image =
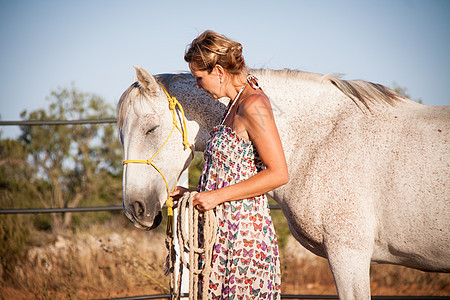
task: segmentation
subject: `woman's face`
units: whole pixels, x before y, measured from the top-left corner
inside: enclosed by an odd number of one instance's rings
[[[197,88],[202,88],[206,92],[216,99],[224,96],[220,94],[222,89],[221,86],[220,77],[216,67],[212,72],[208,73],[207,71],[200,71],[196,70],[190,66],[191,74],[195,77],[196,81]]]

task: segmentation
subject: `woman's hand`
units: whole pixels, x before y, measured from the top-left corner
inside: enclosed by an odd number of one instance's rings
[[[201,211],[206,211],[214,208],[221,203],[217,201],[217,197],[214,195],[214,191],[206,191],[194,194],[193,204],[194,208],[195,206]],[[169,195],[173,198],[174,204],[174,208],[176,208],[178,200],[183,197],[184,193],[189,192],[193,192],[188,189],[181,186],[177,186]]]
[[[188,189],[181,186],[176,186],[174,190],[169,194],[172,198],[174,202],[174,208],[178,207],[177,206],[177,203],[180,198],[182,198],[185,192],[190,192],[192,191]]]
[[[216,199],[218,199],[217,194],[215,197],[216,191],[205,191],[195,194],[194,197],[193,202],[193,206],[197,208],[200,211],[204,212],[210,210],[214,208],[219,204],[222,203]]]

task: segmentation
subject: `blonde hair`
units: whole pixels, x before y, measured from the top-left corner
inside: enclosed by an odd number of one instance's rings
[[[210,73],[216,65],[221,65],[230,75],[238,75],[247,70],[244,58],[242,55],[242,45],[235,41],[213,31],[207,30],[202,33],[196,38],[192,42],[188,47],[185,53],[184,60],[189,63],[191,67],[199,71],[206,71]]]

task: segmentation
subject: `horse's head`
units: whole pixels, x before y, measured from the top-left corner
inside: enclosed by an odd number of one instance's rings
[[[134,83],[122,94],[117,108],[118,124],[119,132],[124,151],[123,196],[123,206],[125,214],[137,227],[151,230],[161,224],[162,216],[161,209],[168,197],[168,187],[172,187],[176,182],[181,171],[187,165],[191,151],[183,146],[183,138],[178,129],[174,127],[174,120],[178,121],[181,131],[186,131],[182,124],[183,118],[177,110],[174,115],[169,108],[168,97],[153,76],[141,67],[135,67],[138,81]]]

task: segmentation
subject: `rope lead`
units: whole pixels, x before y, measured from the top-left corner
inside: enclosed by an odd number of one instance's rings
[[[179,210],[177,218],[177,224],[176,231],[178,242],[180,257],[180,265],[178,277],[177,288],[172,287],[175,282],[175,274],[173,266],[175,261],[173,239],[167,235],[166,242],[166,246],[169,252],[166,262],[166,268],[165,273],[171,273],[170,283],[171,299],[180,299],[181,289],[181,282],[183,266],[189,270],[189,291],[190,299],[207,299],[209,284],[209,277],[212,270],[211,262],[212,262],[213,247],[216,239],[217,229],[217,225],[215,213],[212,209],[201,214],[192,204],[194,195],[198,192],[186,192],[178,203]],[[203,230],[203,236],[199,236],[199,221]],[[189,260],[187,261],[184,253],[189,253]],[[186,225],[186,217],[188,223]]]

